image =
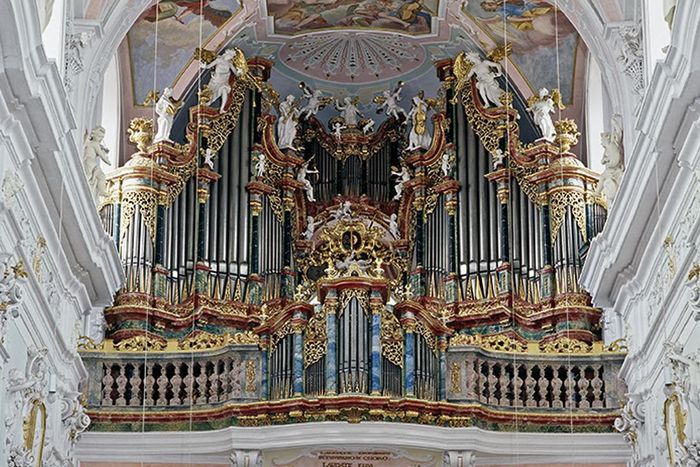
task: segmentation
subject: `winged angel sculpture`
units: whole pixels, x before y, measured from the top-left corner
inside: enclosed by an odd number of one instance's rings
[[[195,58],[201,62],[200,67],[205,70],[214,68],[207,87],[211,94],[210,102],[214,102],[221,97],[221,102],[220,113],[224,113],[228,103],[228,98],[231,91],[230,78],[232,73],[248,87],[252,87],[260,91],[261,87],[257,80],[251,73],[245,56],[242,50],[237,47],[233,47],[224,51],[221,55],[217,55],[213,52],[205,49],[197,48],[195,51]]]

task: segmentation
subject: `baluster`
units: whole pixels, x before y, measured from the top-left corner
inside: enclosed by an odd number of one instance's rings
[[[533,376],[533,372],[535,368],[533,365],[527,364],[525,367],[527,375],[525,381],[525,390],[526,396],[525,403],[526,407],[537,407],[537,402],[534,397],[535,393],[536,380]]]
[[[548,366],[542,368],[538,382],[538,388],[540,396],[539,407],[551,407],[549,393],[550,389],[549,384],[550,382],[547,378],[546,373],[548,369],[552,371],[554,370]]]
[[[141,386],[143,381],[141,377],[141,369],[140,365],[135,364],[133,367],[133,374],[130,379],[129,383],[131,387],[131,397],[128,405],[134,406],[141,405]]]
[[[163,406],[167,405],[167,395],[168,383],[167,372],[168,364],[160,365],[160,374],[157,380],[158,400],[157,398],[156,405],[159,406]]]
[[[181,392],[182,378],[180,374],[182,362],[174,362],[174,375],[170,379],[170,383],[172,390],[172,397],[169,403],[170,406],[178,405],[182,404],[181,396]]]
[[[118,397],[116,400],[116,406],[125,406],[127,402],[125,398],[126,385],[128,380],[125,374],[126,366],[125,364],[120,364],[119,369],[119,374],[116,379],[117,387],[117,391]]]
[[[487,384],[488,388],[488,403],[494,405],[498,404],[498,400],[496,397],[496,383],[498,382],[498,378],[495,375],[495,370],[497,366],[501,366],[497,363],[491,363],[487,366],[488,370]]]
[[[520,369],[524,367],[521,365],[519,366],[514,366],[513,371],[514,371],[513,378],[513,389],[514,395],[513,399],[515,407],[523,407],[522,393],[523,381],[520,375]]]
[[[146,406],[154,406],[153,394],[155,379],[153,376],[153,369],[154,365],[153,361],[146,364],[146,374],[144,384],[144,395],[145,399],[144,402]]]
[[[593,369],[594,377],[591,382],[592,389],[593,395],[593,408],[604,408],[604,400],[603,387],[604,381],[599,377],[603,370],[602,365],[599,370]]]
[[[103,392],[102,405],[110,406],[114,404],[111,393],[112,394],[114,379],[112,376],[112,364],[103,364],[104,378],[103,376],[102,382]]]
[[[579,376],[579,379],[577,384],[578,388],[579,399],[578,408],[590,408],[591,405],[588,399],[589,390],[590,384],[590,380],[586,376],[586,371],[591,367],[583,368]]]
[[[468,355],[466,362],[466,379],[465,384],[466,394],[466,398],[470,400],[476,400],[477,398],[476,390],[477,380],[477,373],[475,369],[478,367],[478,360],[475,361],[474,355]]]
[[[508,365],[504,363],[501,367],[499,382],[499,388],[500,394],[499,405],[504,406],[510,406],[511,403],[508,397],[510,380],[507,369]]]
[[[205,404],[207,401],[207,384],[208,380],[207,371],[207,362],[202,363],[198,363],[199,370],[199,374],[196,379],[197,385],[197,390],[195,393],[195,404]]]
[[[562,381],[559,376],[561,368],[553,368],[553,377],[551,382],[552,392],[552,408],[563,408],[562,395]]]
[[[567,367],[567,374],[565,382],[564,380],[565,385],[566,401],[565,408],[571,408],[575,406],[575,393],[576,383],[573,372],[571,367]]]
[[[487,403],[488,399],[486,395],[488,390],[488,379],[486,374],[485,374],[488,370],[488,365],[485,361],[484,363],[479,363],[478,369],[479,385],[479,393],[478,395],[480,403],[481,402]]]
[[[213,363],[212,372],[209,378],[209,387],[207,392],[208,396],[208,403],[214,403],[219,401],[219,389],[220,385],[219,374],[219,368],[221,364],[221,360],[215,360]]]
[[[183,402],[184,405],[190,405],[193,403],[194,381],[194,363],[187,362],[183,362],[182,365],[183,370],[186,371],[186,375],[183,380],[185,395]]]

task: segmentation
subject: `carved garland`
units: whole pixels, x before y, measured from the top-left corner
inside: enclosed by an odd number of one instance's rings
[[[326,304],[313,314],[308,323],[304,340],[304,367],[306,368],[320,360],[327,352],[327,315]]]
[[[382,356],[394,365],[403,368],[403,356],[404,352],[403,345],[403,335],[401,329],[401,324],[394,314],[386,308],[383,308],[382,312],[380,329],[381,347]]]

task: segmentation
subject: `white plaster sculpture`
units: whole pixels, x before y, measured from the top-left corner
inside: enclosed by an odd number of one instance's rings
[[[423,100],[421,94],[412,98],[412,108],[408,114],[408,118],[411,122],[411,129],[409,135],[409,144],[407,148],[409,151],[417,149],[429,149],[432,139],[432,138],[427,128],[427,115],[428,107],[427,103]]]
[[[400,93],[403,87],[399,86],[393,93],[388,90],[382,91],[381,102],[377,109],[378,111],[385,110],[387,116],[393,117],[397,120],[400,120],[399,115],[403,115],[404,121],[408,118],[405,110],[397,104],[401,99]]]
[[[279,119],[277,125],[278,148],[283,149],[289,149],[296,150],[294,143],[297,132],[297,125],[300,112],[296,105],[294,95],[288,95],[284,101],[279,104]]]
[[[476,76],[477,84],[477,88],[483,102],[484,107],[490,107],[492,104],[497,107],[501,105],[500,101],[503,91],[496,79],[502,75],[501,68],[499,64],[489,60],[482,60],[477,52],[468,52],[465,56],[468,61],[473,64],[466,78],[468,81],[472,76]],[[493,67],[496,71],[492,71]]]
[[[529,106],[527,110],[531,111],[533,115],[533,119],[535,123],[539,128],[545,140],[552,142],[556,135],[555,129],[551,115],[555,110],[555,104],[562,108],[558,91],[555,90],[551,95],[546,88],[541,88],[537,96],[529,99]]]
[[[613,114],[611,118],[611,128],[610,132],[601,133],[601,142],[604,148],[602,162],[605,167],[604,171],[600,176],[596,190],[596,193],[603,196],[606,201],[609,209],[619,189],[624,169],[623,160],[622,122],[620,114]]]
[[[330,215],[333,220],[339,220],[349,218],[351,218],[351,204],[349,201],[345,201],[340,204],[338,208]]]
[[[675,13],[676,8],[677,0],[664,0],[663,4],[664,18],[668,25],[669,29],[672,29],[673,21]]]
[[[400,236],[397,219],[397,215],[396,213],[392,213],[389,219],[389,231],[395,238],[399,238]]]
[[[668,342],[664,344],[666,351],[666,356],[672,367],[674,379],[680,390],[690,403],[695,406],[696,410],[700,410],[700,350],[694,354],[684,355],[680,346]]]
[[[342,104],[338,101],[336,101],[336,109],[341,112],[341,115],[346,125],[351,128],[355,128],[357,125],[359,119],[363,117],[355,103],[351,97],[345,97]]]
[[[374,120],[370,118],[365,123],[362,128],[362,131],[365,135],[374,131],[375,122]]]
[[[235,68],[232,60],[235,56],[235,50],[231,49],[227,49],[208,64],[203,63],[199,66],[203,69],[209,69],[214,68],[209,81],[208,86],[212,93],[211,103],[221,98],[220,114],[224,112],[231,89],[229,82],[232,72],[236,74],[240,73]]]
[[[315,232],[316,225],[318,224],[314,219],[312,216],[307,216],[307,226],[305,231],[303,235],[305,240],[311,240]]]
[[[307,86],[302,83],[299,83],[303,90],[304,96],[307,100],[306,105],[301,110],[300,117],[309,119],[308,118],[317,114],[325,105],[328,98],[324,98],[322,90],[312,90]]]
[[[333,125],[333,132],[334,136],[339,143],[342,139],[342,130],[346,128],[346,126],[339,122],[335,122]]]
[[[158,100],[155,106],[155,112],[158,116],[157,121],[157,132],[154,138],[154,143],[162,141],[170,141],[170,134],[172,129],[174,117],[180,107],[180,103],[176,100],[172,98],[173,90],[167,86],[163,92],[162,96]]]
[[[110,166],[110,161],[106,154],[110,151],[102,144],[105,134],[105,129],[100,126],[94,127],[84,142],[83,159],[83,167],[96,204],[99,204],[100,198],[106,196],[106,182],[105,175],[100,165],[100,160]]]
[[[257,152],[257,155],[255,164],[254,168],[256,175],[257,178],[262,178],[264,175],[266,163],[266,157],[264,153],[262,152]]]
[[[365,274],[371,265],[371,261],[368,260],[356,259],[356,253],[353,249],[347,257],[341,261],[336,261],[335,266],[336,270],[341,271],[349,271],[353,269],[358,270]]]
[[[311,170],[308,166],[310,161],[306,161],[299,169],[296,179],[303,184],[303,188],[306,193],[307,199],[310,202],[314,202],[316,201],[314,196],[313,187],[307,177],[308,174],[319,173],[317,170]]]
[[[441,163],[441,170],[444,177],[448,177],[452,169],[452,158],[453,154],[447,150],[443,152]]]
[[[55,0],[38,0],[37,4],[39,16],[41,31],[44,32],[49,24],[53,11]]]
[[[395,188],[396,193],[392,200],[400,200],[403,190],[405,184],[409,181],[411,177],[410,173],[408,169],[405,165],[402,165],[401,170],[397,171],[391,170],[391,175],[396,176],[398,179]]]
[[[210,170],[214,170],[214,165],[213,158],[214,158],[216,154],[209,148],[207,148],[205,152],[203,165],[206,165]]]

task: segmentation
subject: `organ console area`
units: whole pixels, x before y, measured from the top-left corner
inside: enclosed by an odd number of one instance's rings
[[[362,115],[353,99],[331,99],[300,83],[304,97],[285,97],[268,82],[273,64],[262,58],[243,58],[229,78],[230,92],[223,104],[213,83],[193,90],[175,117],[173,128],[182,130],[181,142],[153,141],[154,122],[143,118],[131,122],[130,138],[138,147],[125,164],[107,177],[109,195],[100,206],[103,225],[119,248],[126,280],[106,314],[106,340],[101,344],[84,339],[82,353],[91,374],[87,400],[94,427],[123,426],[142,420],[154,429],[166,429],[191,416],[197,429],[335,420],[369,420],[508,429],[514,410],[532,430],[606,430],[612,425],[624,391],[615,376],[624,355],[622,345],[603,346],[598,311],[577,283],[587,245],[605,222],[605,204],[596,188],[598,176],[573,152],[580,135],[574,120],[557,119],[551,139],[541,137],[520,96],[501,82],[496,104],[481,94],[485,76],[466,72],[480,66],[479,57],[461,56],[435,63],[436,95],[402,95],[410,110],[398,106],[402,83],[373,99],[381,113]],[[338,114],[326,119],[319,110],[336,106]],[[493,51],[492,61],[507,54],[506,49]]]

